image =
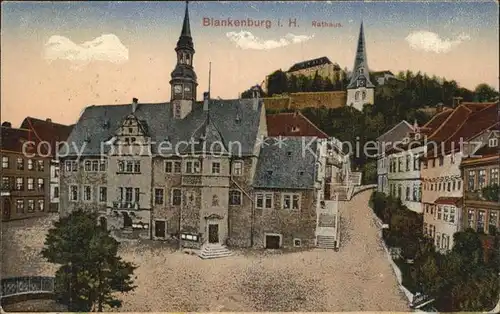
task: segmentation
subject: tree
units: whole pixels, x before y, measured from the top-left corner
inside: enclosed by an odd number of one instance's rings
[[[479,102],[485,102],[492,101],[496,99],[498,99],[499,93],[494,88],[487,84],[483,83],[478,85],[477,86],[474,91],[476,97]]]
[[[122,260],[117,254],[119,243],[110,236],[109,232],[97,224],[97,214],[89,212],[78,210],[54,223],[54,228],[50,229],[45,241],[45,246],[41,253],[49,262],[62,265],[56,273],[55,282],[56,280],[55,291],[58,301],[68,306],[70,311],[103,311],[104,306],[115,307],[121,307],[121,301],[115,298],[115,292],[127,292],[134,289],[132,278],[133,272],[136,267],[130,263]]]

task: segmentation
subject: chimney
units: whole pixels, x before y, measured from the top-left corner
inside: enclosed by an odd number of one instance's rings
[[[135,113],[138,107],[138,100],[137,98],[133,98],[132,103],[132,113]]]
[[[203,96],[204,98],[203,109],[204,111],[208,111],[209,109],[209,92],[204,92]]]
[[[51,123],[52,122],[51,118],[47,118],[46,121],[47,122]]]
[[[6,121],[4,122],[3,122],[1,126],[4,127],[8,128],[12,128],[12,126],[11,122]]]
[[[259,103],[260,93],[259,86],[257,85],[252,88],[253,110],[257,110]]]

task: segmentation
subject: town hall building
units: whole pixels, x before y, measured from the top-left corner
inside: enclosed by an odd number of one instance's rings
[[[60,201],[61,216],[79,209],[95,211],[100,214],[99,223],[106,226],[116,238],[151,239],[159,240],[176,239],[183,248],[204,249],[210,245],[272,248],[306,246],[335,246],[335,235],[338,228],[338,208],[330,200],[332,196],[330,184],[347,182],[350,177],[349,157],[342,153],[340,144],[336,139],[307,136],[269,136],[264,104],[256,88],[252,99],[212,99],[207,91],[202,102],[196,101],[198,83],[193,64],[195,51],[190,27],[187,3],[181,34],[176,47],[177,63],[171,74],[171,98],[169,103],[142,103],[135,97],[130,104],[89,106],[83,112],[68,139],[70,147],[63,147],[65,157],[61,162]]]

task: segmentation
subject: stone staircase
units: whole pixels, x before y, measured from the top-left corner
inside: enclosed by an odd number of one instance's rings
[[[336,249],[336,241],[334,236],[324,236],[318,235],[317,238],[317,246],[318,248],[331,249]]]
[[[362,173],[360,172],[351,172],[349,175],[349,180],[352,184],[357,185],[361,185]]]
[[[220,258],[230,256],[232,255],[232,253],[225,245],[217,244],[207,244],[202,246],[202,248],[198,254],[199,257],[203,259],[207,259]]]

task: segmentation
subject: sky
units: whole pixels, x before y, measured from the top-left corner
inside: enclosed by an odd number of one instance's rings
[[[198,77],[198,98],[208,89],[208,63],[212,63],[211,96],[228,99],[236,97],[251,86],[262,82],[268,74],[280,68],[286,70],[297,62],[324,56],[350,71],[353,66],[357,39],[361,20],[364,26],[369,69],[374,71],[390,70],[394,73],[407,69],[456,80],[462,86],[472,89],[478,84],[485,82],[499,89],[498,5],[496,1],[468,2],[291,2],[287,1],[265,2],[203,2],[189,1],[189,10],[192,35],[195,47],[194,68]],[[181,30],[185,7],[185,1],[159,2],[84,1],[80,2],[1,2],[1,119],[18,126],[27,115],[66,124],[75,123],[86,105],[129,104],[134,97],[145,103],[170,101],[170,74],[177,62],[174,49]],[[265,21],[259,26],[235,26],[234,20]],[[230,18],[233,26],[216,27],[206,22]],[[314,27],[324,22],[330,26]]]

